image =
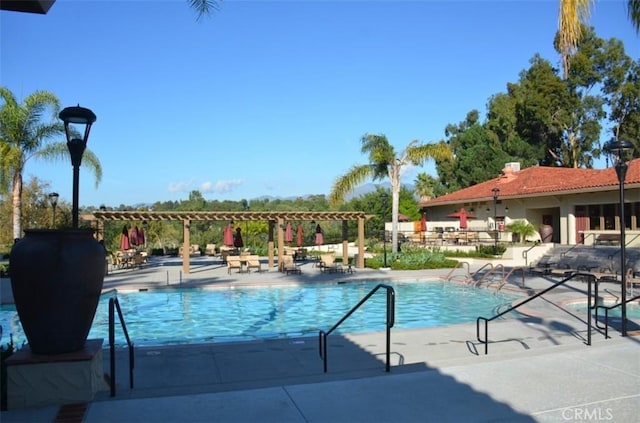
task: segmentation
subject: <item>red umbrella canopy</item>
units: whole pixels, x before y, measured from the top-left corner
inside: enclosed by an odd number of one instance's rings
[[[427,226],[426,213],[422,213],[420,224],[420,229],[423,233],[424,232],[427,230]]]
[[[144,245],[146,244],[144,228],[139,228],[138,233],[138,239],[139,245]]]
[[[121,235],[120,245],[120,249],[124,251],[129,250],[131,246],[130,245],[129,235],[126,224],[123,228]]]
[[[232,247],[234,244],[232,227],[229,225],[224,228],[223,235],[223,244],[226,246]]]
[[[315,241],[316,245],[322,245],[324,242],[322,230],[319,224],[316,226],[316,230]]]
[[[299,224],[297,228],[297,245],[298,247],[302,247],[303,243],[303,228],[302,224]]]
[[[467,228],[467,219],[470,218],[475,218],[476,216],[467,212],[464,208],[461,208],[461,209],[455,212],[448,215],[447,214],[448,217],[459,218],[460,222],[460,228],[465,229]]]
[[[292,228],[290,223],[287,223],[285,231],[285,242],[290,243],[293,241]]]

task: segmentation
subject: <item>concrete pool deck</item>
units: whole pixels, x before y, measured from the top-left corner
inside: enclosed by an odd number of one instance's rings
[[[586,283],[573,282],[529,304],[530,318],[494,322],[489,325],[491,343],[488,356],[477,341],[475,323],[428,329],[391,330],[391,373],[385,373],[385,333],[331,336],[328,345],[328,373],[323,372],[317,338],[306,338],[168,347],[135,347],[134,389],[128,387],[128,353],[122,349],[116,352],[116,396],[112,399],[107,392],[100,392],[84,412],[83,422],[230,421],[316,422],[511,421],[637,421],[640,413],[640,348],[637,335],[624,338],[611,329],[607,340],[598,329],[591,329],[592,346],[585,345],[587,334],[586,317],[573,314],[561,307],[565,301],[585,297]],[[309,262],[303,266],[301,275],[285,275],[276,271],[228,275],[226,269],[208,257],[192,258],[191,274],[181,276],[179,260],[165,259],[152,262],[146,268],[113,272],[105,279],[105,289],[146,289],[170,286],[215,286],[251,284],[296,283],[365,279],[424,279],[446,274],[443,270],[409,272],[358,270],[353,274],[323,274]],[[54,422],[60,409],[59,405],[34,409],[14,410],[1,413],[2,422]],[[540,290],[549,287],[554,281],[545,278],[526,276],[525,289]],[[614,284],[601,284],[601,295],[617,295],[619,288]],[[104,349],[104,371],[109,370],[109,350]],[[520,280],[513,278],[513,288],[519,288]],[[473,262],[472,271],[484,263]]]

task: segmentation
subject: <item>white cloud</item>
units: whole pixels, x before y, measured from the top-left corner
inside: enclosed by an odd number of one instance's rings
[[[202,193],[227,193],[233,191],[237,187],[243,184],[245,180],[237,179],[232,180],[220,180],[214,183],[209,181],[205,182],[200,185],[200,189]]]
[[[173,183],[169,183],[168,188],[167,188],[169,192],[186,192],[190,184],[190,182],[171,182]]]

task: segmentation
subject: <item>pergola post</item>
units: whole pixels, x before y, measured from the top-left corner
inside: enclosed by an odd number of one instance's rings
[[[361,217],[358,220],[358,259],[357,268],[364,269],[364,232],[365,218]]]
[[[280,271],[280,266],[283,262],[284,242],[284,235],[283,224],[284,220],[280,217],[278,217],[277,222],[277,230],[278,230],[277,234],[278,242],[278,267]]]
[[[268,223],[268,268],[271,269],[274,267],[274,227],[275,223],[273,220],[269,220]]]
[[[348,263],[349,258],[348,251],[348,221],[344,220],[342,222],[342,249],[343,255],[342,259],[343,265],[349,264]]]
[[[189,274],[190,270],[190,262],[189,264],[190,256],[190,220],[185,219],[183,222],[183,246],[182,250],[183,270],[183,274]]]

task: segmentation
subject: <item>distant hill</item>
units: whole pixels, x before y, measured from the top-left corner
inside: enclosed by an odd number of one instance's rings
[[[371,192],[375,192],[378,187],[385,189],[390,189],[391,187],[390,183],[387,182],[378,184],[374,183],[367,183],[359,186],[350,194],[345,197],[346,201],[356,198]],[[251,200],[262,201],[267,200],[272,201],[277,199],[286,200],[294,200],[297,198],[307,198],[314,195],[322,195],[320,194],[304,194],[306,195],[294,196],[283,197],[269,196],[267,195],[258,197]],[[414,185],[402,185],[406,188],[410,190],[414,190]],[[324,194],[328,196],[328,193]]]

